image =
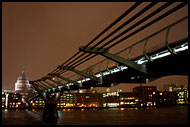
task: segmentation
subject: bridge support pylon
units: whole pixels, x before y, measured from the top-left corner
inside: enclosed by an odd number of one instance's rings
[[[45,119],[52,119],[50,120],[58,118],[58,113],[56,105],[57,100],[58,100],[61,95],[61,92],[57,92],[52,94],[47,92],[42,91],[38,88],[36,83],[30,81],[30,85],[31,83],[32,85],[38,93],[41,98],[45,101],[45,106],[43,110],[43,115],[41,116]]]
[[[51,119],[58,118],[58,112],[56,107],[56,103],[45,103],[45,106],[43,110],[43,118],[47,119]]]
[[[45,102],[45,106],[43,110],[43,118],[47,119],[51,119],[58,118],[58,113],[56,105],[57,105],[56,103],[59,98],[61,94],[59,91],[58,93],[54,93],[53,95],[46,93],[43,94],[44,99],[46,100]]]

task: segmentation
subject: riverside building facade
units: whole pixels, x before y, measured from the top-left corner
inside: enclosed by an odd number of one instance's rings
[[[163,106],[172,106],[177,104],[178,100],[177,92],[173,91],[174,92],[164,91],[158,91],[156,90],[156,86],[139,86],[141,87],[137,87],[133,88],[133,92],[118,92],[120,91],[114,92],[110,92],[110,91],[102,93],[92,92],[88,91],[84,93],[78,92],[79,93],[74,92],[64,93],[62,94],[57,102],[57,108],[71,108],[71,107],[75,108],[80,107],[80,108],[91,107],[142,107]],[[23,107],[24,103],[22,101],[22,95],[17,93],[2,93],[2,108],[19,108]],[[45,103],[40,97],[30,102],[30,104],[31,108],[36,109],[44,108],[45,104]]]

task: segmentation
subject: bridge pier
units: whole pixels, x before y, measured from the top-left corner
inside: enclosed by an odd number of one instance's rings
[[[54,119],[58,118],[58,113],[56,105],[57,100],[58,100],[61,95],[61,92],[57,92],[59,93],[54,93],[53,95],[46,93],[43,94],[43,99],[47,101],[45,101],[45,106],[43,110],[43,114],[42,117],[46,119],[52,119],[56,118]]]
[[[57,92],[52,94],[47,92],[48,91],[43,91],[38,88],[36,83],[31,81],[30,80],[30,84],[32,84],[32,85],[38,93],[41,98],[45,101],[45,106],[43,110],[43,114],[42,117],[46,119],[51,119],[58,118],[58,113],[56,105],[57,100],[58,100],[61,95],[61,92]]]
[[[56,103],[45,103],[45,106],[43,110],[43,118],[47,119],[51,119],[58,118],[58,112],[56,107]]]

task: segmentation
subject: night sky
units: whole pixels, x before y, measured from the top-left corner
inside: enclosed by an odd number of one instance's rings
[[[85,45],[123,13],[134,3],[130,2],[84,2],[79,3],[75,2],[70,3],[68,2],[22,2],[3,2],[2,7],[2,89],[13,89],[18,76],[20,75],[23,67],[26,74],[30,80],[34,80],[39,79],[55,69],[59,65],[63,63],[78,51],[78,48]],[[132,44],[155,32],[167,25],[172,23],[183,17],[188,15],[188,7],[186,6],[173,14],[157,23],[140,33],[132,37],[111,49],[110,52],[115,53]],[[170,76],[168,77],[164,77],[153,82],[147,85],[156,85],[173,83],[178,84],[187,84],[187,76]],[[78,70],[84,69],[92,64],[93,64],[105,58],[99,56],[77,67]],[[141,4],[137,10],[142,8],[149,4],[148,2]],[[135,11],[126,17],[127,19],[134,15]],[[69,76],[73,72],[67,72],[64,76]],[[161,1],[155,8],[164,4]],[[180,3],[174,3],[171,7],[178,5]],[[127,84],[132,88],[131,84]],[[126,87],[127,85],[125,83],[124,87]],[[136,19],[138,20],[142,17]]]

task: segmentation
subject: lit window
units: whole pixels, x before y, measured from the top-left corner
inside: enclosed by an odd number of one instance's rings
[[[152,93],[155,94],[155,92]]]
[[[152,97],[152,95],[147,95],[150,97]]]
[[[124,102],[120,102],[120,104],[124,104]]]
[[[162,93],[159,94],[162,95]]]

